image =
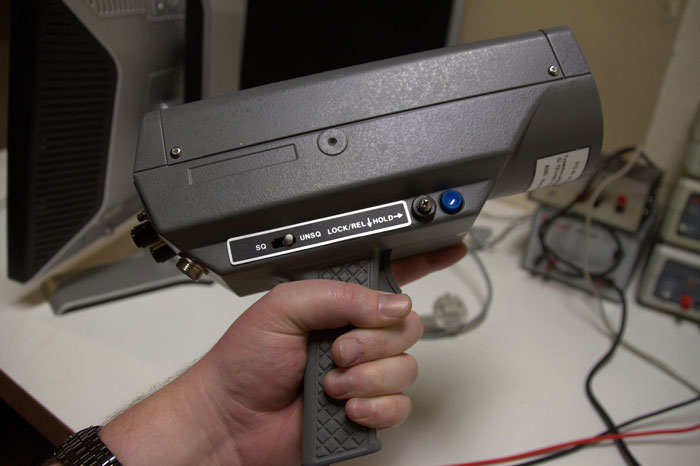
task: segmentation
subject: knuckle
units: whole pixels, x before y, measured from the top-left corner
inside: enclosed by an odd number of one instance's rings
[[[335,282],[333,289],[333,299],[337,302],[357,304],[363,302],[364,299],[362,287],[354,284],[339,282]]]
[[[419,368],[418,364],[416,360],[412,355],[408,354],[404,354],[405,362],[407,366],[408,373],[409,377],[408,383],[413,384],[416,380],[418,376],[419,372]]]
[[[388,398],[388,400],[391,409],[387,409],[387,413],[390,413],[390,419],[394,422],[398,421],[402,418],[401,413],[402,409],[401,408],[401,401],[400,396],[392,396]]]
[[[285,295],[289,292],[289,289],[293,286],[291,282],[286,282],[275,285],[268,293],[268,296],[274,299],[277,299]]]
[[[409,323],[411,327],[414,331],[414,343],[418,341],[423,335],[424,331],[423,323],[418,314],[413,310],[409,316]]]
[[[388,336],[386,332],[380,331],[374,331],[371,335],[371,339],[370,343],[374,350],[379,354],[386,354],[389,349],[390,344]]]
[[[385,385],[386,377],[384,371],[379,368],[375,367],[370,367],[365,370],[363,374],[363,380],[365,388],[369,394],[373,394],[379,390]]]
[[[403,418],[401,419],[405,419],[409,417],[412,411],[412,404],[411,400],[408,396],[402,395],[401,396],[403,400],[402,405],[403,403]]]

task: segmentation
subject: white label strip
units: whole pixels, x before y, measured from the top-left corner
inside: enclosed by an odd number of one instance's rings
[[[583,172],[588,160],[589,152],[589,148],[583,148],[569,152],[538,159],[536,163],[536,168],[534,177],[528,191],[573,181],[579,178]]]
[[[301,251],[329,244],[407,227],[411,225],[411,217],[405,200],[319,219],[266,231],[230,238],[227,242],[230,264],[236,265]]]

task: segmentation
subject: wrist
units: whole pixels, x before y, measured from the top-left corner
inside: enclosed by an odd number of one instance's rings
[[[211,393],[218,388],[210,378],[212,372],[205,369],[206,361],[200,361],[180,376],[144,400],[133,406],[105,425],[100,433],[100,438],[122,463],[131,466],[159,464],[180,465],[240,465],[235,439],[221,412],[217,408]]]

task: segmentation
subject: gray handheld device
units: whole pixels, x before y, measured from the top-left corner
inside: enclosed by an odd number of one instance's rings
[[[576,179],[595,164],[602,142],[602,115],[596,85],[572,33],[567,28],[555,28],[507,38],[425,52],[286,81],[147,114],[143,120],[134,169],[135,182],[146,209],[133,233],[139,245],[151,248],[157,261],[180,255],[178,267],[193,278],[208,273],[240,295],[266,290],[281,282],[312,278],[325,278],[358,283],[383,291],[400,292],[389,274],[389,261],[461,243],[487,199]],[[330,345],[344,329],[310,334],[304,386],[303,465],[326,465],[379,450],[375,431],[357,425],[345,418],[344,403],[326,397],[322,387],[323,375],[332,368]]]

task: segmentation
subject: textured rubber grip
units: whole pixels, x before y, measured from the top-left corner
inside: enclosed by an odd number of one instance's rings
[[[304,412],[303,445],[307,447],[302,449],[304,466],[325,465],[376,452],[381,446],[376,434],[376,430],[359,425],[348,419],[344,409],[346,402],[328,397],[323,388],[324,375],[335,366],[331,357],[331,347],[334,340],[350,328],[345,328],[310,333],[304,385]]]
[[[323,388],[323,380],[326,373],[335,367],[331,355],[331,347],[337,337],[351,329],[351,327],[327,330],[310,333],[307,351],[307,362],[304,380],[304,401],[302,451],[302,466],[318,466],[331,464],[378,451],[382,447],[376,436],[376,429],[361,426],[348,419],[345,413],[345,401],[328,397]],[[313,278],[330,279],[359,284],[375,289],[399,292],[388,274],[388,254],[385,254],[386,261],[377,254],[367,258],[320,269],[304,274],[302,278]]]

